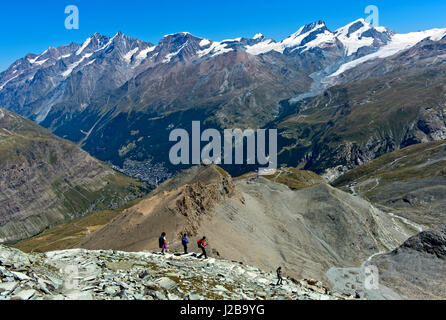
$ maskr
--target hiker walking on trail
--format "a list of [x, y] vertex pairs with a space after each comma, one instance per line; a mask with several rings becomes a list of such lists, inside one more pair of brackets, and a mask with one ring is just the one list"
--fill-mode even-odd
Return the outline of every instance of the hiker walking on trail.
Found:
[[161, 254], [164, 255], [165, 255], [165, 250], [169, 249], [168, 248], [168, 244], [166, 238], [166, 234], [167, 233], [163, 232], [160, 237], [159, 240], [159, 246], [161, 250]]
[[280, 266], [277, 270], [277, 274], [278, 280], [277, 285], [283, 285], [282, 270], [282, 269]]
[[207, 254], [205, 248], [207, 244], [206, 243], [206, 237], [204, 236], [203, 238], [197, 241], [198, 246], [202, 251], [202, 253], [199, 257], [198, 255], [198, 259], [202, 258], [204, 256], [205, 259], [207, 259]]
[[188, 254], [188, 244], [189, 242], [187, 238], [187, 234], [184, 234], [182, 240], [182, 244], [184, 248], [184, 254]]

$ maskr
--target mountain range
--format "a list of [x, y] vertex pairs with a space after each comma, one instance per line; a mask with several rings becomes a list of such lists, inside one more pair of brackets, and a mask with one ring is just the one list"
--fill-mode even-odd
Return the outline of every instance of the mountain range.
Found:
[[[330, 164], [320, 158], [319, 140], [334, 120], [311, 121], [310, 129], [303, 119], [312, 118], [302, 112], [314, 109], [314, 117], [321, 118], [336, 111], [331, 105], [329, 111], [320, 106], [311, 108], [317, 101], [339, 97], [337, 118], [350, 123], [347, 97], [336, 92], [352, 83], [359, 85], [363, 81], [384, 82], [374, 89], [377, 95], [386, 88], [389, 78], [406, 83], [410, 75], [422, 82], [409, 60], [418, 61], [420, 66], [426, 62], [431, 63], [429, 69], [441, 76], [446, 29], [437, 29], [400, 35], [383, 27], [375, 27], [360, 19], [332, 32], [323, 21], [307, 24], [279, 43], [258, 34], [251, 39], [242, 38], [214, 41], [183, 33], [166, 35], [155, 45], [131, 38], [119, 32], [112, 38], [95, 33], [83, 43], [51, 48], [40, 54], [29, 54], [0, 74], [0, 105], [37, 122], [59, 136], [77, 143], [94, 156], [131, 173], [135, 166], [143, 172], [142, 177], [154, 184], [161, 182], [179, 170], [168, 162], [169, 132], [176, 127], [190, 130], [191, 120], [200, 120], [204, 126], [218, 129], [231, 128], [255, 128], [273, 126], [286, 127], [286, 123], [293, 123], [293, 132], [283, 131], [281, 162], [289, 164], [305, 163], [308, 168], [320, 172], [339, 166], [351, 167], [382, 154], [367, 149], [380, 132], [369, 132], [361, 142], [350, 136], [337, 138], [348, 150], [326, 143], [323, 148], [331, 147], [328, 153], [341, 159]], [[414, 119], [407, 119], [395, 130], [393, 140], [372, 148], [390, 151], [412, 143], [410, 137], [403, 141], [400, 137]], [[436, 110], [428, 112], [428, 117], [440, 118], [440, 131], [444, 133], [444, 118]], [[417, 90], [424, 90], [425, 84], [413, 83]], [[425, 46], [432, 46], [435, 53], [426, 51]], [[428, 89], [435, 90], [435, 83], [431, 82]], [[436, 139], [438, 135], [428, 136], [422, 139]], [[395, 59], [400, 54], [407, 60]], [[417, 136], [419, 130], [410, 134]]]

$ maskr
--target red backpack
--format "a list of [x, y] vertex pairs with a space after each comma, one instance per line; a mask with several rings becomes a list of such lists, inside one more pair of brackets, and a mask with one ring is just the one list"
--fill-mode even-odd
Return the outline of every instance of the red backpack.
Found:
[[205, 246], [205, 241], [202, 239], [201, 239], [197, 241], [197, 244], [199, 248], [204, 248]]

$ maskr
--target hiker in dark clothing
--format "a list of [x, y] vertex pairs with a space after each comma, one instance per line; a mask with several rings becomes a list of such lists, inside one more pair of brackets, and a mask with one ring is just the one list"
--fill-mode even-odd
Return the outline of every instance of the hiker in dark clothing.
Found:
[[206, 237], [201, 238], [203, 239], [198, 240], [197, 245], [198, 243], [198, 247], [202, 250], [202, 253], [199, 257], [198, 255], [198, 259], [202, 258], [204, 256], [206, 260], [207, 258], [207, 254], [205, 248], [207, 244], [206, 243]]
[[361, 297], [359, 291], [356, 290], [355, 293], [355, 299], [360, 299]]
[[282, 273], [282, 269], [280, 266], [277, 270], [277, 274], [278, 280], [277, 285], [282, 285], [283, 283]]
[[161, 250], [161, 254], [164, 255], [165, 255], [165, 251], [168, 247], [167, 241], [166, 238], [166, 234], [167, 233], [163, 232], [160, 237], [159, 240], [159, 246]]
[[187, 238], [187, 234], [184, 234], [183, 238], [182, 239], [182, 244], [184, 248], [184, 254], [188, 254], [188, 244], [189, 242]]

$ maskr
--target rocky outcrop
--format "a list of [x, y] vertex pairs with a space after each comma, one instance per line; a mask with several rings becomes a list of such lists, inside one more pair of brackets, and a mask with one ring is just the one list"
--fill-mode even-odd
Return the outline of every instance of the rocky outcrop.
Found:
[[186, 233], [192, 235], [197, 235], [198, 229], [201, 223], [201, 218], [212, 215], [214, 209], [224, 198], [232, 196], [235, 188], [231, 178], [224, 176], [220, 184], [215, 184], [207, 185], [199, 181], [191, 185], [186, 185], [183, 193], [176, 203], [176, 211], [187, 218], [187, 226], [178, 235], [182, 235]]
[[410, 299], [437, 299], [444, 300], [446, 297], [446, 284], [443, 277], [446, 273], [446, 225], [442, 225], [435, 228], [421, 232], [417, 235], [410, 238], [399, 247], [389, 253], [379, 256], [372, 260], [372, 263], [379, 268], [380, 282], [386, 285], [393, 288], [401, 295]]
[[442, 225], [434, 229], [427, 230], [422, 232], [417, 235], [410, 238], [399, 247], [391, 253], [395, 256], [406, 251], [416, 251], [423, 254], [431, 255], [435, 258], [446, 260], [446, 225]]
[[352, 297], [333, 293], [316, 280], [304, 280], [300, 281], [285, 278], [283, 286], [276, 286], [275, 274], [246, 265], [219, 259], [198, 260], [194, 254], [184, 256], [168, 254], [164, 256], [147, 252], [132, 253], [112, 251], [69, 250], [27, 255], [15, 249], [0, 246], [0, 300], [211, 300], [266, 300], [330, 300], [347, 299]]

